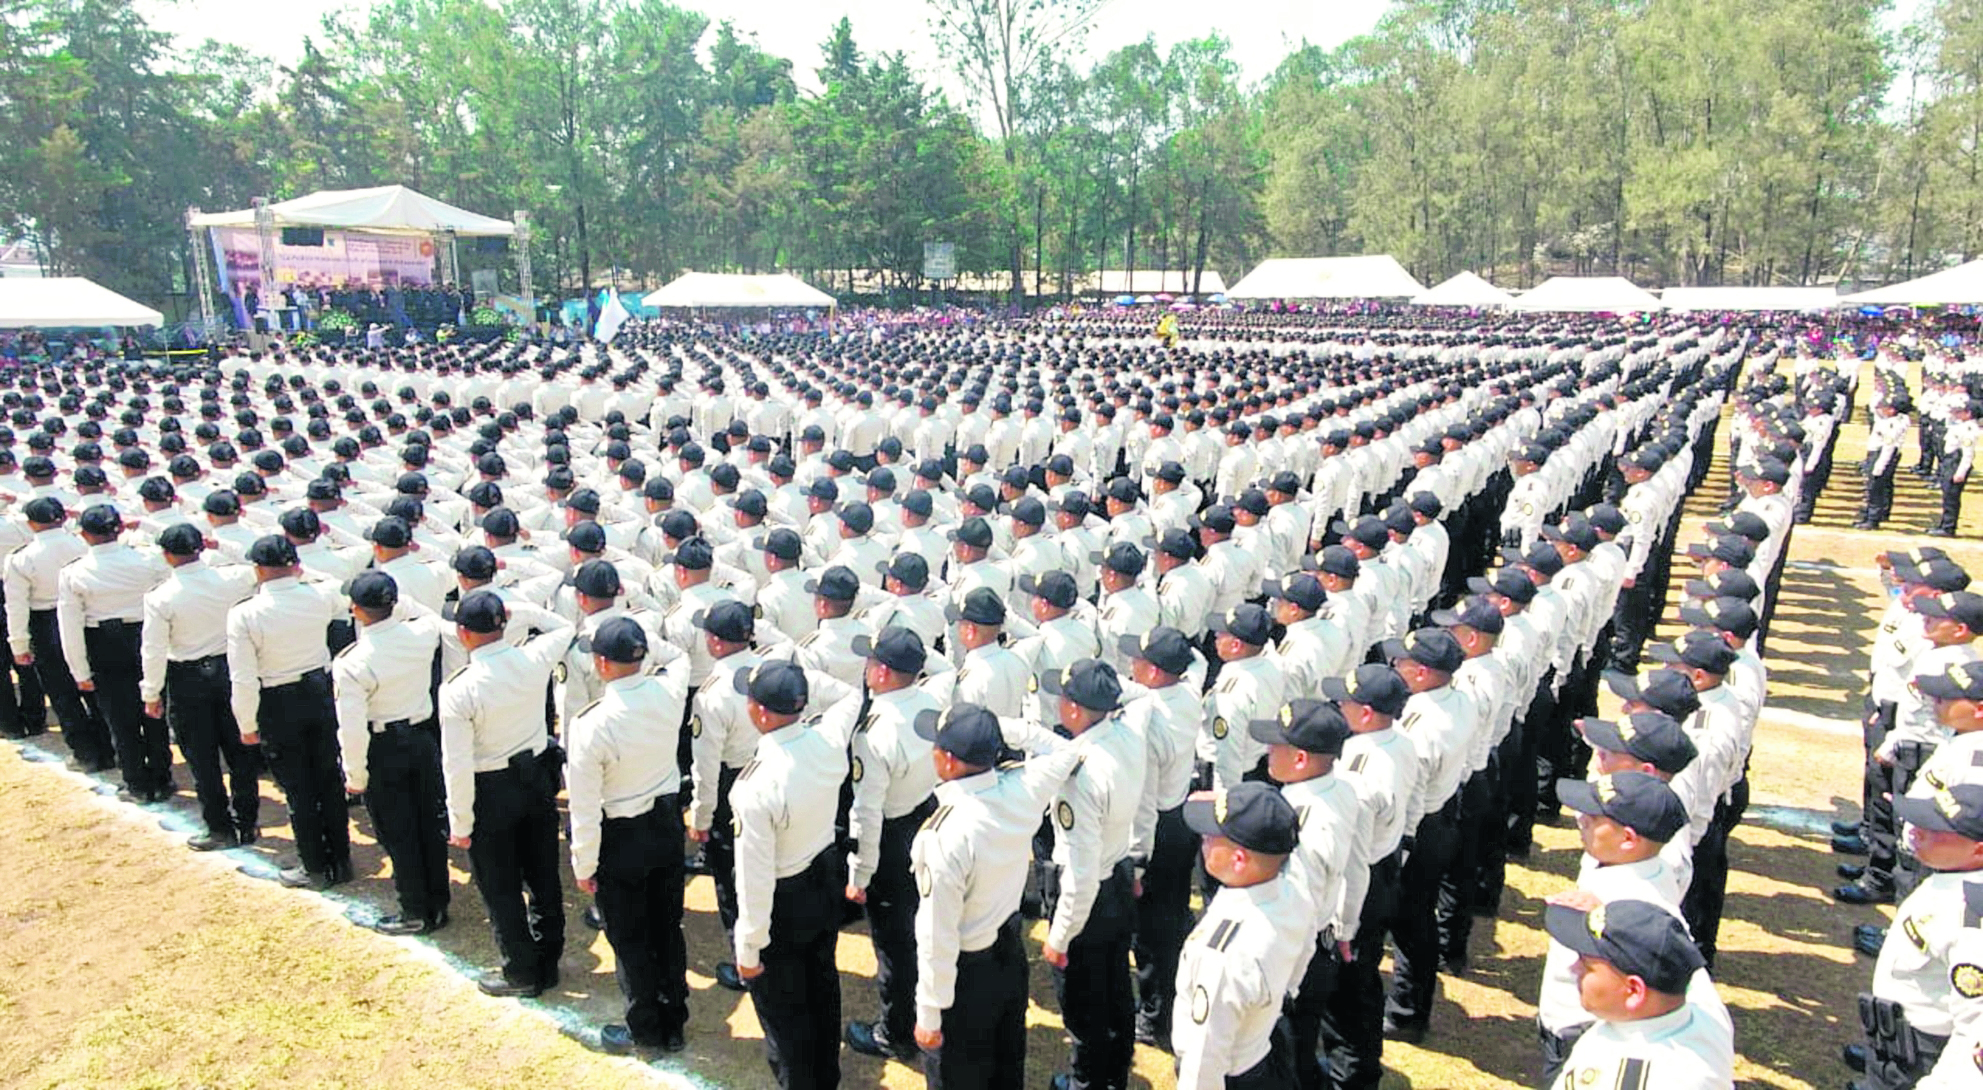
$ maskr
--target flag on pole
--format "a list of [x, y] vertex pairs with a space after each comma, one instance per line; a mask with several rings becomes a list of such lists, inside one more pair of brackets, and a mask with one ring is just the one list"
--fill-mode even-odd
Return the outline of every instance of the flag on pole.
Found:
[[617, 291], [611, 291], [597, 323], [595, 335], [601, 342], [610, 344], [623, 323], [628, 320], [631, 316], [622, 303]]

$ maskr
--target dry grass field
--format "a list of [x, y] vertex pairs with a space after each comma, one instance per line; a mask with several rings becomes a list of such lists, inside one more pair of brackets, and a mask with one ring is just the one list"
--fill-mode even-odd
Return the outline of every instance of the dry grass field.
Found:
[[[219, 856], [193, 856], [179, 845], [197, 817], [189, 790], [168, 806], [142, 810], [116, 802], [102, 785], [62, 768], [59, 738], [30, 748], [0, 747], [0, 1066], [0, 1087], [429, 1087], [698, 1085], [752, 1087], [770, 1083], [749, 1001], [716, 987], [711, 973], [723, 952], [708, 879], [694, 879], [688, 897], [693, 1012], [687, 1053], [650, 1064], [602, 1055], [585, 1047], [620, 1008], [606, 941], [577, 922], [585, 898], [567, 885], [570, 943], [557, 993], [523, 1003], [482, 998], [465, 974], [492, 963], [492, 938], [465, 871], [459, 871], [453, 926], [430, 941], [385, 939], [346, 921], [391, 909], [383, 859], [358, 818], [358, 881], [324, 896], [286, 891], [266, 880], [289, 847], [283, 807], [271, 800], [262, 844]], [[1865, 429], [1851, 426], [1816, 523], [1797, 529], [1770, 653], [1771, 697], [1752, 762], [1753, 806], [1736, 838], [1719, 982], [1737, 1023], [1738, 1079], [1744, 1086], [1805, 1090], [1842, 1083], [1835, 1047], [1857, 1033], [1851, 998], [1868, 983], [1871, 965], [1848, 948], [1849, 929], [1875, 912], [1835, 906], [1822, 891], [1835, 883], [1825, 824], [1857, 813], [1859, 748], [1855, 718], [1867, 637], [1878, 604], [1873, 555], [1912, 543], [1929, 518], [1930, 495], [1905, 473], [1893, 533], [1850, 532], [1859, 483], [1851, 468]], [[1512, 869], [1500, 920], [1480, 922], [1470, 974], [1446, 981], [1425, 1047], [1388, 1047], [1386, 1088], [1519, 1087], [1535, 1084], [1533, 1005], [1543, 948], [1539, 899], [1568, 885], [1576, 854], [1574, 830], [1542, 827], [1533, 859]], [[1044, 969], [1036, 973], [1028, 1082], [1041, 1087], [1067, 1052]], [[871, 1017], [876, 1007], [868, 938], [855, 929], [840, 939], [846, 1016]], [[847, 1086], [919, 1087], [915, 1070], [845, 1053]], [[1172, 1085], [1168, 1056], [1139, 1048], [1138, 1084]], [[1691, 505], [1687, 539], [1694, 537], [1727, 478], [1719, 469]], [[1983, 563], [1983, 544], [1954, 543], [1964, 562]], [[1983, 521], [1972, 511], [1962, 528], [1973, 542]]]

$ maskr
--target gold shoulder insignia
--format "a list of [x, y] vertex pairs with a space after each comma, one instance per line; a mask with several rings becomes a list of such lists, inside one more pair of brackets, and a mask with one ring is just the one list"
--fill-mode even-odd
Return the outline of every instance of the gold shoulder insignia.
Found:
[[1215, 740], [1223, 741], [1229, 736], [1230, 728], [1227, 719], [1222, 716], [1215, 716], [1212, 725], [1212, 733]]
[[702, 717], [698, 714], [691, 716], [689, 725], [691, 738], [700, 738], [703, 731], [703, 724]]
[[1957, 993], [1965, 998], [1972, 999], [1983, 997], [1983, 967], [1974, 963], [1964, 962], [1953, 966], [1950, 977], [1952, 986]]
[[583, 716], [598, 706], [603, 701], [599, 699], [595, 699], [583, 707], [574, 718]]
[[1063, 830], [1071, 831], [1075, 822], [1075, 813], [1069, 801], [1061, 800], [1056, 807], [1056, 819]]

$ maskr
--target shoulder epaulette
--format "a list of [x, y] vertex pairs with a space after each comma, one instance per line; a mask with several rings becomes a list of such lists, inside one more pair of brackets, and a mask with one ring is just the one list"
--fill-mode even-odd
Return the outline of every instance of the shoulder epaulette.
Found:
[[455, 680], [469, 669], [469, 665], [463, 665], [448, 675], [444, 682], [449, 682]]
[[593, 700], [581, 709], [574, 718], [583, 716], [595, 708], [602, 702], [603, 698]]

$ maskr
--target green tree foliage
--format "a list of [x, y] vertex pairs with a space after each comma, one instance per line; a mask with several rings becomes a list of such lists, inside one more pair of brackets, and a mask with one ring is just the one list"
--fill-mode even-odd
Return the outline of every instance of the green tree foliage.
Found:
[[873, 54], [845, 18], [796, 70], [736, 28], [665, 0], [388, 0], [328, 18], [284, 67], [217, 43], [169, 40], [122, 0], [0, 0], [0, 137], [14, 153], [0, 180], [0, 233], [33, 239], [47, 264], [159, 301], [189, 272], [184, 209], [243, 207], [251, 197], [399, 182], [485, 213], [532, 212], [538, 270], [570, 290], [618, 273], [657, 282], [683, 269], [795, 269], [843, 292], [872, 284], [902, 300], [920, 290], [923, 243], [957, 243], [961, 268], [1043, 295], [1067, 294], [1100, 268], [1239, 272], [1262, 257], [1388, 251], [1429, 281], [1466, 267], [1515, 284], [1560, 272], [1618, 272], [1649, 283], [1792, 283], [1905, 276], [1983, 253], [1983, 10], [1972, 0], [1931, 0], [1910, 26], [1887, 29], [1885, 0], [1398, 0], [1374, 30], [1329, 49], [1302, 43], [1258, 86], [1246, 83], [1220, 36], [1087, 54], [1082, 31], [1110, 11], [1097, 0], [928, 0], [929, 31], [966, 97], [954, 103], [898, 54]]

